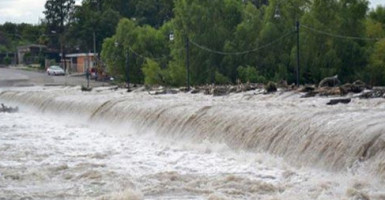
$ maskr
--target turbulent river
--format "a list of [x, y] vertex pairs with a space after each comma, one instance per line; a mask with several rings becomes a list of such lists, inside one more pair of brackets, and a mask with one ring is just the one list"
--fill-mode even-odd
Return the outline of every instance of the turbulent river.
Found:
[[211, 200], [250, 199], [284, 200], [289, 199], [376, 199], [385, 200], [385, 101], [381, 99], [365, 100], [353, 99], [352, 103], [347, 105], [326, 106], [327, 98], [300, 99], [300, 94], [289, 92], [266, 95], [260, 94], [256, 91], [222, 97], [214, 97], [198, 94], [152, 95], [140, 91], [128, 93], [122, 90], [114, 91], [108, 88], [99, 88], [90, 93], [82, 93], [78, 87], [33, 87], [27, 88], [0, 89], [0, 102], [21, 108], [19, 113], [0, 113], [0, 200], [37, 199], [129, 199], [207, 199]]

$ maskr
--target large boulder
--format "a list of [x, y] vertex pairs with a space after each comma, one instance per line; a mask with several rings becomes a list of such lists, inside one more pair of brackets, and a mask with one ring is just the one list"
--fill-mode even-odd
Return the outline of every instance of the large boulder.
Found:
[[197, 94], [201, 92], [199, 88], [194, 88], [191, 90], [191, 94]]
[[350, 98], [346, 98], [344, 99], [332, 99], [326, 104], [329, 105], [335, 105], [341, 103], [343, 104], [347, 104], [351, 102], [351, 99]]
[[269, 83], [265, 85], [266, 94], [267, 93], [272, 93], [277, 91], [277, 85], [273, 82], [267, 82]]
[[229, 93], [229, 89], [225, 86], [217, 86], [213, 88], [213, 93], [212, 91], [213, 96], [221, 96], [228, 95]]
[[374, 88], [370, 91], [364, 93], [359, 96], [361, 99], [378, 98], [385, 98], [385, 87], [376, 87]]
[[354, 82], [352, 83], [354, 84], [347, 83], [341, 86], [340, 87], [341, 93], [345, 95], [345, 94], [352, 93], [359, 93], [363, 92], [366, 88], [367, 87], [365, 83], [362, 81], [358, 80]]
[[301, 97], [304, 98], [313, 97], [317, 95], [322, 96], [341, 96], [344, 94], [340, 91], [342, 90], [338, 87], [323, 87], [313, 90], [309, 89], [309, 91], [304, 95]]
[[91, 92], [92, 90], [92, 88], [91, 87], [87, 87], [82, 85], [81, 87], [81, 91], [84, 92]]
[[339, 87], [342, 95], [345, 95], [352, 92], [353, 88], [353, 84], [349, 83], [347, 83]]
[[366, 83], [362, 82], [364, 81], [358, 80], [354, 82], [353, 81], [352, 88], [352, 92], [355, 93], [359, 93], [363, 92], [366, 88], [367, 87]]
[[338, 75], [336, 75], [332, 77], [327, 77], [322, 80], [321, 81], [318, 86], [319, 87], [334, 87], [340, 84], [341, 83], [338, 78]]

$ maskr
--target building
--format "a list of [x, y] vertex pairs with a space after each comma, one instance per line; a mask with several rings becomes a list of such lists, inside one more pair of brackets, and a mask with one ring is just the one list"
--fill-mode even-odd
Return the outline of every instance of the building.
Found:
[[17, 64], [27, 64], [25, 65], [34, 64], [39, 64], [41, 61], [42, 59], [44, 62], [44, 56], [47, 50], [47, 47], [43, 45], [31, 44], [30, 45], [22, 46], [17, 47]]
[[97, 56], [97, 54], [91, 53], [77, 53], [73, 54], [67, 54], [65, 55], [67, 63], [69, 67], [69, 71], [72, 73], [84, 73], [89, 69], [96, 67], [95, 56]]

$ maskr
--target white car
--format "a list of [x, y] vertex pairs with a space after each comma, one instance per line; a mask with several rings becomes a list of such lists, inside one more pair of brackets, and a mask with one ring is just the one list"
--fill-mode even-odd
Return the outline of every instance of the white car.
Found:
[[51, 67], [47, 68], [47, 74], [50, 75], [65, 75], [65, 72], [61, 67], [57, 66], [49, 66]]

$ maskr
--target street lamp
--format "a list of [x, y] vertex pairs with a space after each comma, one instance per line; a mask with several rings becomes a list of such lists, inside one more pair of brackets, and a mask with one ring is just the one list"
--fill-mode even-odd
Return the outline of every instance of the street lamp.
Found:
[[[130, 88], [129, 83], [129, 50], [126, 51], [125, 63], [126, 67], [125, 67], [126, 83], [128, 89]], [[117, 49], [120, 45], [116, 40], [114, 44]]]
[[169, 39], [170, 41], [174, 41], [174, 33], [172, 31], [169, 35]]
[[[299, 74], [300, 66], [300, 49], [299, 51], [300, 43], [300, 34], [299, 36], [300, 30], [300, 23], [296, 15], [295, 26], [296, 37], [297, 43], [297, 61], [296, 78], [296, 85], [299, 86], [300, 80]], [[275, 10], [274, 17], [277, 20], [281, 18], [280, 10], [278, 4]]]
[[278, 3], [275, 10], [274, 17], [276, 19], [280, 19], [281, 15], [280, 12], [278, 5], [279, 7]]
[[[187, 79], [186, 83], [187, 87], [187, 91], [190, 91], [190, 61], [189, 62], [190, 58], [190, 51], [189, 38], [186, 36], [185, 46], [186, 50], [186, 75], [187, 75], [186, 79]], [[174, 41], [175, 37], [173, 32], [170, 32], [169, 35], [169, 39], [171, 42]]]

